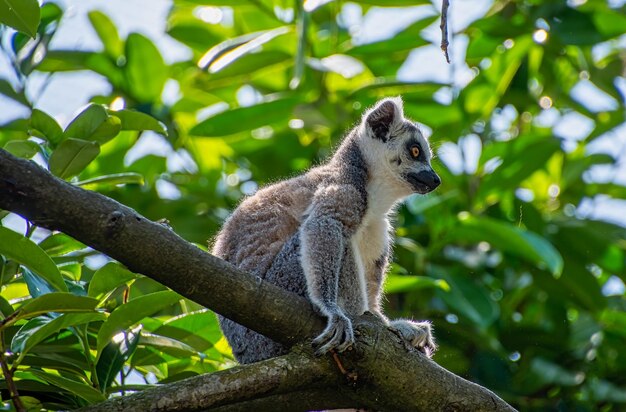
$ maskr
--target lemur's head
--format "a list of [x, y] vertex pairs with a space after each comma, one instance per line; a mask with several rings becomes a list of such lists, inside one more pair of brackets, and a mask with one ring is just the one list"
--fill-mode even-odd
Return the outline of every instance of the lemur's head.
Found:
[[383, 99], [364, 114], [360, 126], [361, 144], [365, 145], [364, 155], [368, 159], [368, 163], [374, 168], [374, 173], [383, 173], [389, 178], [393, 179], [394, 183], [404, 188], [409, 193], [416, 192], [422, 194], [429, 193], [439, 186], [441, 180], [432, 168], [430, 162], [432, 155], [428, 142], [414, 122], [404, 118], [402, 101], [400, 97]]

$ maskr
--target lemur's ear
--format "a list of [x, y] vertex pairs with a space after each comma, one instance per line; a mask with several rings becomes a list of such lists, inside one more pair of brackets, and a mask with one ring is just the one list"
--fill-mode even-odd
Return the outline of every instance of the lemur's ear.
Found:
[[365, 114], [364, 119], [366, 125], [369, 129], [373, 137], [381, 140], [386, 143], [389, 138], [389, 132], [394, 124], [402, 121], [403, 117], [403, 107], [401, 97], [396, 97], [394, 98], [387, 98], [380, 101], [376, 104], [376, 106]]

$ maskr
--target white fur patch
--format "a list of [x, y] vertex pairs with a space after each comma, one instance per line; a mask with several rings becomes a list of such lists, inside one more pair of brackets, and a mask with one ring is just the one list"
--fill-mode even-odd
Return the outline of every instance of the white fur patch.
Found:
[[351, 245], [352, 249], [358, 277], [359, 283], [359, 292], [362, 298], [361, 301], [363, 304], [362, 312], [366, 310], [368, 306], [368, 302], [366, 286], [366, 278], [364, 260], [362, 255], [361, 244], [357, 236], [353, 236], [351, 240]]

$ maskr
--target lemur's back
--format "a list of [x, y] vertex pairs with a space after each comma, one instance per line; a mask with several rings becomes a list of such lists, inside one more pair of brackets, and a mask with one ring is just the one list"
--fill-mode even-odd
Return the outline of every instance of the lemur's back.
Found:
[[217, 237], [213, 249], [213, 254], [250, 273], [263, 278], [278, 253], [286, 242], [298, 230], [304, 213], [309, 205], [317, 187], [325, 175], [323, 166], [312, 170], [305, 174], [270, 186], [260, 190], [254, 195], [244, 200], [224, 225]]

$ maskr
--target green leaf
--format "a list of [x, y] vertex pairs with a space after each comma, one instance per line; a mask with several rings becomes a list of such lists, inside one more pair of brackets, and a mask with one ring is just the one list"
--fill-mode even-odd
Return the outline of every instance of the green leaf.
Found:
[[49, 160], [49, 167], [51, 172], [55, 175], [61, 178], [66, 179], [73, 177], [81, 172], [97, 157], [100, 152], [100, 145], [96, 142], [91, 142], [80, 139], [66, 138], [52, 154]]
[[114, 116], [109, 116], [93, 133], [90, 137], [89, 140], [95, 141], [101, 144], [105, 143], [113, 138], [118, 135], [121, 130], [121, 120]]
[[[19, 270], [20, 266], [15, 260], [5, 259], [0, 253], [0, 284], [5, 285], [12, 281]], [[9, 214], [8, 213], [0, 212], [0, 219]], [[4, 289], [2, 293], [8, 293]], [[19, 296], [13, 296], [12, 298], [15, 298]], [[8, 297], [7, 297], [7, 299], [12, 299]]]
[[202, 5], [223, 6], [246, 5], [251, 4], [251, 0], [185, 0], [189, 3]]
[[46, 281], [43, 278], [36, 275], [26, 268], [23, 268], [22, 273], [22, 277], [27, 285], [29, 293], [33, 298], [43, 295], [47, 293], [51, 293], [55, 291], [54, 287], [52, 286]]
[[195, 19], [191, 21], [185, 21], [177, 22], [167, 26], [167, 34], [171, 37], [187, 45], [196, 50], [203, 52], [225, 39], [223, 33], [213, 30], [213, 26]]
[[440, 127], [460, 122], [464, 115], [457, 105], [451, 105], [447, 106], [434, 102], [423, 102], [425, 103], [413, 104], [409, 103], [405, 105], [405, 112], [409, 114], [414, 118], [434, 128]]
[[138, 101], [144, 103], [158, 101], [168, 76], [168, 68], [158, 50], [151, 40], [140, 34], [136, 33], [131, 33], [128, 37], [126, 43], [126, 51], [127, 63], [125, 69], [127, 84], [130, 94]]
[[570, 371], [555, 363], [544, 358], [538, 357], [531, 360], [531, 371], [537, 380], [536, 385], [556, 384], [564, 386], [572, 386], [580, 384], [584, 378], [580, 377], [580, 374]]
[[189, 313], [167, 320], [153, 333], [172, 338], [189, 345], [199, 352], [203, 352], [213, 347], [216, 342], [222, 338], [222, 333], [218, 323], [216, 315], [212, 312], [207, 310], [203, 310], [195, 312]]
[[63, 233], [54, 233], [47, 237], [38, 244], [49, 256], [60, 256], [75, 251], [80, 250], [85, 248], [85, 246], [71, 237]]
[[590, 15], [579, 11], [569, 7], [564, 7], [558, 15], [553, 17], [549, 22], [552, 32], [559, 36], [564, 44], [579, 45], [593, 45], [603, 40]]
[[489, 84], [478, 84], [467, 87], [465, 91], [467, 95], [465, 106], [465, 110], [470, 113], [479, 113], [488, 103], [492, 99], [493, 95], [493, 86]]
[[96, 373], [98, 377], [98, 381], [101, 391], [106, 391], [111, 385], [122, 368], [125, 362], [134, 352], [140, 340], [140, 332], [141, 326], [138, 327], [121, 335], [106, 345], [101, 354], [96, 365]]
[[40, 12], [38, 0], [0, 0], [0, 23], [7, 25], [30, 36], [33, 39], [36, 35], [37, 29], [40, 19]]
[[[355, 56], [362, 56], [367, 57], [373, 55], [378, 55], [382, 53], [392, 53], [404, 50], [411, 50], [428, 44], [429, 43], [420, 36], [421, 31], [438, 19], [438, 16], [429, 16], [414, 23], [390, 39], [356, 46], [349, 49], [346, 53]], [[367, 65], [367, 58], [363, 61]]]
[[5, 144], [3, 148], [10, 153], [17, 157], [29, 159], [33, 157], [39, 150], [39, 145], [33, 141], [27, 140], [10, 140]]
[[67, 313], [55, 318], [46, 316], [42, 316], [31, 319], [26, 324], [22, 326], [14, 336], [11, 343], [11, 351], [18, 353], [23, 357], [32, 348], [52, 335], [66, 328], [80, 325], [94, 321], [100, 321], [105, 319], [104, 313]]
[[68, 50], [49, 50], [42, 62], [37, 67], [37, 71], [51, 72], [70, 71], [90, 69], [90, 68], [97, 72], [96, 68], [92, 66], [88, 63], [100, 54], [97, 53], [84, 51]]
[[413, 215], [418, 215], [423, 213], [428, 210], [439, 206], [445, 202], [451, 199], [456, 198], [460, 195], [457, 189], [443, 193], [442, 195], [418, 196], [413, 197], [407, 204], [407, 206]]
[[42, 402], [38, 399], [34, 397], [28, 396], [20, 396], [20, 399], [23, 406], [26, 411], [32, 412], [39, 411], [44, 409]]
[[35, 369], [29, 369], [28, 371], [37, 377], [49, 383], [50, 384], [76, 395], [90, 403], [97, 403], [105, 400], [105, 396], [96, 389], [84, 382], [63, 377]]
[[592, 399], [610, 404], [626, 403], [626, 390], [619, 386], [609, 381], [602, 379], [592, 379], [589, 383], [593, 398]]
[[168, 354], [177, 358], [186, 358], [192, 356], [198, 356], [202, 357], [203, 354], [187, 344], [176, 339], [169, 337], [143, 332], [141, 335], [141, 342], [144, 347], [150, 346], [160, 351]]
[[615, 163], [615, 158], [611, 155], [599, 153], [594, 153], [592, 154], [586, 154], [584, 157], [576, 159], [568, 159], [564, 162], [561, 179], [562, 179], [561, 187], [566, 187], [581, 177], [583, 173], [594, 165], [603, 164], [611, 164]]
[[490, 218], [473, 216], [463, 212], [459, 217], [459, 224], [450, 234], [451, 240], [467, 242], [475, 242], [486, 241], [494, 247], [535, 263], [541, 269], [547, 269], [556, 277], [560, 276], [563, 268], [563, 259], [559, 253], [549, 241], [535, 233], [521, 229], [507, 223]]
[[[81, 263], [75, 262], [68, 262], [58, 265], [59, 269], [64, 276], [69, 278], [75, 282], [77, 282], [81, 279], [82, 273], [82, 267]], [[75, 287], [77, 288], [72, 288], [68, 285], [72, 293], [80, 294], [86, 291], [80, 286]], [[70, 282], [70, 285], [74, 285], [74, 284]]]
[[[54, 387], [44, 383], [28, 372], [20, 370], [14, 372], [14, 377], [16, 381], [16, 385], [19, 391], [37, 391], [43, 393], [58, 392], [58, 389]], [[3, 390], [6, 382], [0, 381], [0, 386]], [[22, 397], [20, 394], [20, 398]]]
[[291, 118], [293, 110], [298, 103], [298, 99], [288, 98], [259, 104], [252, 106], [232, 109], [209, 118], [194, 126], [189, 132], [191, 135], [216, 137], [225, 136], [246, 130], [256, 129], [262, 126], [282, 121], [285, 123]]
[[372, 5], [386, 7], [394, 7], [413, 6], [423, 4], [432, 4], [427, 0], [355, 0], [356, 4], [357, 3]]
[[101, 354], [105, 346], [109, 344], [112, 337], [145, 318], [179, 301], [182, 298], [177, 294], [171, 291], [161, 291], [141, 296], [131, 300], [127, 303], [120, 306], [115, 309], [100, 329], [98, 333], [98, 354]]
[[0, 78], [0, 93], [23, 105], [27, 107], [31, 107], [30, 103], [26, 97], [23, 91], [18, 93], [14, 89], [12, 85], [6, 80]]
[[569, 302], [572, 306], [576, 305], [582, 308], [588, 309], [591, 313], [598, 312], [605, 308], [607, 300], [603, 295], [599, 282], [583, 265], [576, 264], [574, 260], [565, 255], [565, 262], [562, 277], [556, 278], [547, 273], [539, 271], [532, 271], [533, 277], [533, 282], [541, 289], [545, 291], [549, 294], [551, 298]]
[[397, 293], [403, 293], [426, 288], [438, 288], [444, 291], [448, 291], [450, 288], [445, 280], [431, 278], [423, 276], [411, 276], [389, 275], [385, 281], [385, 292], [390, 294]]
[[596, 28], [606, 39], [621, 35], [623, 35], [626, 31], [626, 15], [624, 15], [623, 10], [620, 13], [619, 9], [613, 10], [607, 9], [605, 10], [600, 10], [593, 13], [592, 18]]
[[499, 306], [491, 299], [487, 290], [480, 284], [472, 280], [469, 276], [442, 271], [438, 271], [438, 276], [450, 286], [447, 291], [441, 290], [437, 290], [437, 295], [450, 307], [454, 309], [456, 313], [467, 318], [480, 328], [484, 330], [488, 328], [499, 317]]
[[144, 179], [141, 174], [132, 172], [122, 173], [100, 176], [75, 183], [75, 185], [92, 190], [102, 187], [129, 184], [135, 184], [144, 185]]
[[29, 317], [50, 312], [68, 313], [69, 312], [88, 312], [94, 310], [98, 302], [94, 299], [89, 297], [79, 296], [70, 293], [60, 292], [53, 292], [27, 301], [19, 309], [21, 318]]
[[218, 89], [222, 79], [228, 79], [228, 81], [237, 81], [233, 78], [240, 76], [246, 79], [255, 78], [264, 79], [263, 70], [270, 68], [275, 65], [289, 63], [293, 57], [288, 53], [276, 50], [267, 50], [243, 55], [218, 71], [211, 74], [211, 81], [207, 85], [207, 90], [210, 90], [214, 84]]
[[0, 315], [3, 319], [15, 312], [11, 304], [2, 296], [0, 296]]
[[64, 132], [65, 137], [70, 137], [87, 140], [91, 140], [92, 135], [96, 132], [109, 117], [105, 108], [101, 105], [95, 104], [91, 104], [86, 108], [77, 116], [73, 119]]
[[0, 254], [1, 254], [27, 267], [44, 279], [57, 290], [62, 291], [67, 291], [67, 288], [61, 275], [57, 267], [49, 256], [36, 244], [22, 235], [4, 227], [0, 227]]
[[151, 116], [144, 113], [132, 110], [123, 110], [115, 111], [109, 110], [108, 113], [120, 119], [121, 123], [121, 130], [132, 130], [136, 131], [151, 130], [164, 135], [168, 135], [164, 124]]
[[[486, 145], [480, 158], [479, 164], [484, 165], [488, 160], [499, 156], [503, 163], [496, 171], [484, 176], [478, 190], [477, 203], [481, 205], [481, 201], [489, 204], [501, 198], [502, 194], [517, 187], [539, 169], [544, 168], [547, 163], [560, 149], [560, 144], [558, 140], [551, 137], [539, 135], [523, 135], [509, 142], [497, 142], [490, 145]], [[524, 161], [528, 158], [532, 158], [533, 162]]]
[[49, 33], [49, 30], [56, 31], [56, 24], [60, 21], [63, 16], [63, 10], [58, 4], [51, 2], [44, 2], [40, 8], [41, 21], [37, 31], [41, 34]]
[[60, 372], [65, 371], [84, 376], [89, 367], [84, 360], [85, 358], [84, 354], [77, 349], [60, 354], [47, 352], [45, 358], [38, 353], [38, 349], [42, 348], [42, 353], [48, 349], [48, 345], [44, 343], [40, 347], [36, 347], [29, 353], [24, 356], [20, 363], [22, 367], [30, 366], [39, 369], [44, 368], [51, 369], [55, 369]]
[[119, 286], [137, 278], [139, 276], [129, 271], [116, 262], [109, 262], [95, 272], [89, 284], [88, 295], [97, 299], [102, 300], [103, 297], [113, 291]]
[[97, 305], [98, 301], [90, 297], [78, 296], [71, 293], [59, 292], [52, 292], [26, 301], [14, 314], [10, 321], [5, 323], [3, 327], [10, 325], [20, 320], [25, 319], [52, 312], [66, 313], [83, 312], [90, 312], [94, 311]]
[[622, 311], [617, 310], [613, 309], [605, 309], [600, 316], [600, 321], [608, 331], [612, 332], [622, 337], [626, 337], [626, 314]]
[[47, 140], [55, 147], [63, 138], [63, 131], [56, 120], [41, 110], [33, 109], [30, 121], [31, 134], [34, 130], [34, 134]]
[[124, 46], [123, 42], [120, 38], [117, 30], [114, 24], [108, 16], [99, 11], [92, 11], [88, 13], [88, 15], [90, 21], [102, 43], [107, 54], [115, 59], [122, 55]]
[[198, 63], [201, 68], [207, 68], [210, 73], [217, 73], [236, 61], [240, 58], [249, 54], [277, 37], [288, 33], [292, 31], [291, 26], [282, 26], [275, 29], [251, 33], [235, 38], [229, 39], [215, 46], [204, 54]]

